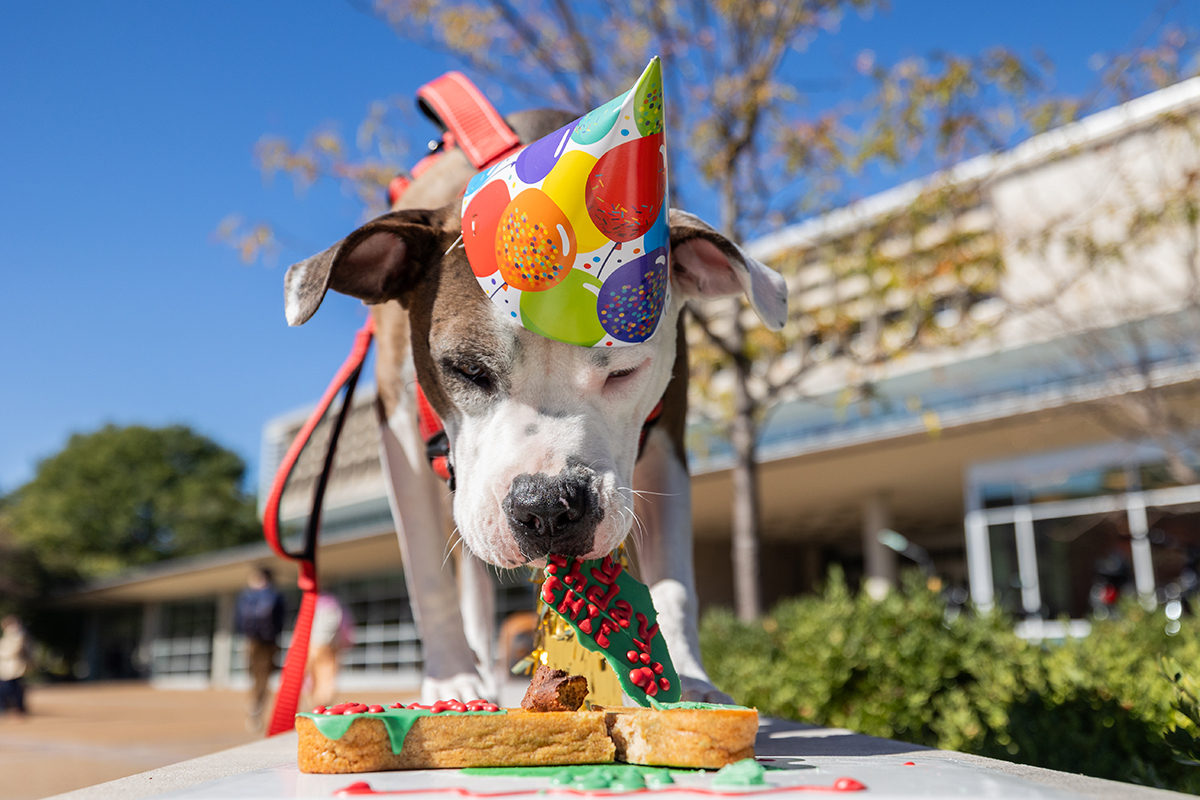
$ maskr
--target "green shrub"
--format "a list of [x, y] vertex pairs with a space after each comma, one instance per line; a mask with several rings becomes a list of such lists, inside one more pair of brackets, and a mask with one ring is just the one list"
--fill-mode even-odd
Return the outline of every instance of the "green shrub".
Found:
[[1178, 708], [1180, 694], [1159, 665], [1163, 657], [1185, 664], [1200, 664], [1200, 622], [1186, 618], [1178, 635], [1167, 636], [1164, 616], [1129, 606], [1116, 618], [1095, 624], [1091, 637], [1045, 647], [1022, 640], [1012, 632], [1012, 621], [999, 614], [947, 616], [944, 601], [915, 574], [905, 575], [902, 589], [877, 602], [864, 592], [852, 593], [837, 569], [830, 574], [823, 595], [787, 599], [759, 622], [743, 625], [727, 610], [710, 611], [703, 621], [701, 635], [706, 668], [718, 686], [732, 687], [734, 698], [767, 714], [1067, 771], [1200, 792], [1200, 770], [1168, 746], [1167, 738], [1195, 732]]

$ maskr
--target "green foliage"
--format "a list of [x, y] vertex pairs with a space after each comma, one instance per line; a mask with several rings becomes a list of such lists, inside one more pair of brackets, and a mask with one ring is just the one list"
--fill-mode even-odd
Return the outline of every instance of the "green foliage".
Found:
[[241, 491], [245, 466], [237, 455], [183, 426], [160, 428], [107, 426], [90, 434], [74, 434], [61, 452], [40, 462], [35, 478], [14, 492], [0, 511], [0, 526], [10, 530], [17, 546], [33, 553], [46, 568], [59, 575], [105, 576], [123, 568], [252, 541], [261, 536], [253, 501]]
[[1179, 670], [1176, 665], [1173, 669], [1165, 662], [1163, 675], [1172, 683], [1174, 694], [1171, 704], [1174, 715], [1174, 727], [1166, 734], [1166, 741], [1178, 760], [1188, 762], [1200, 768], [1200, 699], [1197, 681]]
[[[17, 543], [11, 531], [6, 529], [0, 519], [0, 616], [11, 613], [24, 613], [31, 602], [43, 594], [50, 580], [48, 572], [32, 548]], [[0, 500], [0, 518], [3, 515], [3, 506]]]
[[1200, 622], [1187, 618], [1177, 636], [1165, 633], [1165, 616], [1128, 607], [1119, 618], [1096, 623], [1089, 638], [1044, 646], [1022, 640], [1013, 633], [1011, 621], [998, 614], [979, 616], [947, 614], [943, 600], [915, 574], [906, 576], [903, 589], [876, 603], [864, 592], [853, 594], [837, 570], [832, 571], [823, 594], [786, 600], [758, 623], [739, 623], [732, 613], [718, 609], [704, 617], [701, 634], [706, 666], [717, 685], [732, 688], [736, 700], [772, 715], [1067, 771], [1200, 793], [1200, 768], [1185, 763], [1196, 731], [1195, 694], [1187, 695], [1161, 673], [1160, 657], [1186, 664], [1200, 663]]

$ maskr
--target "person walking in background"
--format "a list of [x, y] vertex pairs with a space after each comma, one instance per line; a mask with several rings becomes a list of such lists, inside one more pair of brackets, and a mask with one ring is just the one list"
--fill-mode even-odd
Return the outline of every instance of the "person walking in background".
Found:
[[284, 599], [273, 584], [273, 574], [269, 568], [257, 567], [249, 576], [247, 588], [240, 593], [236, 606], [236, 630], [245, 636], [248, 670], [252, 678], [251, 704], [246, 727], [258, 733], [262, 728], [262, 720], [270, 676], [275, 668], [275, 658], [279, 650], [278, 638], [283, 629], [284, 613]]
[[318, 597], [312, 625], [308, 665], [308, 673], [311, 680], [311, 697], [313, 705], [331, 706], [334, 700], [341, 653], [352, 645], [354, 640], [354, 623], [353, 616], [334, 595], [322, 592]]
[[26, 631], [18, 617], [9, 613], [0, 622], [0, 679], [0, 711], [12, 710], [21, 717], [27, 714], [24, 695], [24, 687], [22, 682], [28, 668], [30, 659], [30, 642]]

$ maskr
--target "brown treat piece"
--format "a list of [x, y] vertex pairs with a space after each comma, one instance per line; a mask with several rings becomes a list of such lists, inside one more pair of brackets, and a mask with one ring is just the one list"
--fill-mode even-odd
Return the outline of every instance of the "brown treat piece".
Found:
[[309, 717], [297, 716], [299, 768], [302, 772], [332, 774], [408, 769], [562, 765], [612, 762], [615, 748], [607, 733], [603, 712], [579, 712], [572, 714], [537, 714], [511, 708], [506, 714], [472, 715], [434, 715], [418, 718], [408, 732], [400, 753], [394, 755], [384, 722], [365, 716], [356, 719], [342, 737], [333, 741], [323, 736]]
[[608, 731], [616, 747], [616, 760], [638, 765], [715, 769], [754, 756], [754, 743], [758, 726], [757, 710], [751, 709], [683, 709], [659, 710], [625, 707], [605, 707]]
[[540, 665], [535, 672], [530, 685], [521, 703], [522, 708], [537, 712], [549, 712], [576, 711], [581, 708], [589, 690], [587, 679], [581, 675], [570, 675], [564, 671], [551, 668], [545, 665]]

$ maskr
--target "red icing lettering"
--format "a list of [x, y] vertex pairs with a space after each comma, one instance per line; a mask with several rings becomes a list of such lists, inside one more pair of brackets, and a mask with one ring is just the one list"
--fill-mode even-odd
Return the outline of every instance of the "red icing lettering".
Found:
[[573, 587], [578, 591], [582, 593], [587, 584], [587, 579], [580, 571], [580, 566], [582, 562], [578, 560], [572, 560], [570, 564], [570, 569], [568, 573], [562, 577], [563, 582]]
[[602, 619], [598, 630], [594, 637], [595, 641], [603, 648], [607, 648], [610, 643], [608, 636], [609, 633], [616, 632], [617, 628], [607, 619]]
[[646, 644], [648, 649], [654, 636], [658, 633], [659, 629], [658, 623], [648, 627], [648, 620], [644, 613], [638, 612], [636, 616], [638, 623], [639, 636]]
[[555, 601], [554, 592], [563, 586], [562, 582], [556, 577], [548, 575], [543, 583], [542, 596], [543, 601], [549, 605], [553, 605]]
[[613, 585], [623, 570], [622, 565], [618, 562], [614, 562], [610, 554], [604, 558], [599, 565], [591, 570], [592, 577], [598, 582], [607, 585]]
[[613, 620], [619, 624], [621, 628], [628, 628], [633, 612], [631, 605], [627, 601], [621, 600], [617, 600], [613, 605], [610, 614]]
[[577, 620], [586, 605], [586, 600], [578, 596], [572, 591], [567, 591], [562, 602], [556, 609], [560, 615], [565, 615], [570, 612], [571, 619]]
[[586, 593], [587, 599], [603, 610], [607, 610], [612, 601], [620, 591], [620, 586], [614, 583], [605, 591], [604, 587], [600, 585], [594, 585], [589, 587]]

